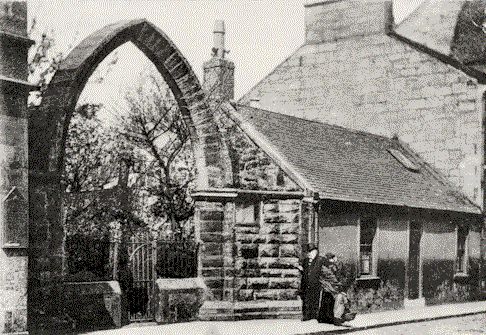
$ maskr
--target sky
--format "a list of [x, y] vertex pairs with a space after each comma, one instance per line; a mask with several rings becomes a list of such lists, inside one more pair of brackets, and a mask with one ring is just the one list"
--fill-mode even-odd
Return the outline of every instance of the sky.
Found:
[[[224, 20], [226, 29], [226, 49], [231, 52], [226, 56], [235, 63], [235, 98], [238, 99], [260, 81], [280, 63], [294, 52], [304, 42], [304, 11], [303, 0], [259, 0], [216, 0], [204, 1], [196, 0], [126, 1], [122, 0], [44, 1], [28, 1], [28, 10], [29, 20], [35, 17], [37, 22], [37, 32], [53, 29], [56, 39], [56, 49], [66, 54], [69, 50], [69, 46], [75, 45], [90, 34], [108, 24], [121, 20], [145, 18], [160, 28], [172, 40], [189, 62], [201, 82], [202, 80], [202, 64], [209, 59], [212, 45], [212, 32], [215, 20]], [[146, 59], [134, 46], [122, 46], [119, 55], [119, 61], [103, 87], [86, 89], [93, 91], [107, 90], [101, 100], [111, 99], [118, 94], [119, 88], [131, 83], [144, 66]], [[422, 0], [394, 0], [394, 14], [397, 22], [409, 14]], [[84, 96], [92, 94], [83, 92]]]

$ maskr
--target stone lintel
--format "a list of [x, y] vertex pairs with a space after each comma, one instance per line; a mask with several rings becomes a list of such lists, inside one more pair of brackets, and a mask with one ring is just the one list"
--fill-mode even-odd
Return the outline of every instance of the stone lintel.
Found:
[[238, 198], [253, 197], [255, 196], [263, 198], [286, 199], [303, 199], [305, 195], [303, 192], [272, 191], [256, 190], [234, 189], [220, 188], [214, 189], [210, 188], [210, 189], [201, 190], [197, 190], [191, 194], [194, 199], [200, 201], [219, 201], [223, 199], [229, 200]]

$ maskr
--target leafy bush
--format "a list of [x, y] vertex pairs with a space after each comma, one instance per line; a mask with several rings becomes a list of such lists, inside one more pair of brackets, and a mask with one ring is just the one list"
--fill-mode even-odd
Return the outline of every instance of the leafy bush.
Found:
[[461, 284], [455, 283], [449, 280], [445, 280], [437, 287], [435, 295], [430, 299], [429, 304], [451, 303], [454, 302], [464, 302], [469, 301], [473, 298], [473, 294], [471, 293], [472, 285], [468, 284]]
[[75, 234], [66, 236], [66, 240], [65, 247], [67, 255], [67, 266], [68, 278], [73, 281], [88, 281], [109, 280], [109, 252], [110, 244], [108, 234], [100, 238], [79, 234]]
[[366, 313], [394, 308], [398, 308], [402, 303], [404, 296], [403, 290], [400, 289], [397, 280], [390, 280], [392, 281], [381, 282], [378, 289], [371, 288], [361, 289], [354, 286], [348, 290], [348, 297], [354, 309], [359, 313]]

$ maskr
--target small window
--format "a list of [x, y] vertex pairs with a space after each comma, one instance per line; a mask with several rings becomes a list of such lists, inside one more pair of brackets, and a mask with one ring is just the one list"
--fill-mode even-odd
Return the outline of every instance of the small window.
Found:
[[459, 273], [467, 273], [467, 239], [469, 231], [468, 227], [465, 225], [460, 225], [457, 230], [457, 250], [456, 271]]
[[391, 155], [401, 163], [404, 167], [413, 172], [419, 172], [419, 167], [401, 152], [398, 150], [389, 148], [388, 151]]
[[259, 222], [259, 218], [260, 206], [259, 202], [251, 203], [253, 202], [244, 202], [246, 203], [241, 203], [237, 205], [236, 218], [236, 222], [240, 224], [258, 224]]
[[376, 231], [377, 226], [375, 218], [361, 218], [360, 235], [360, 255], [359, 259], [360, 275], [363, 276], [370, 276], [375, 274], [374, 267], [375, 262], [373, 255], [373, 244], [375, 239]]

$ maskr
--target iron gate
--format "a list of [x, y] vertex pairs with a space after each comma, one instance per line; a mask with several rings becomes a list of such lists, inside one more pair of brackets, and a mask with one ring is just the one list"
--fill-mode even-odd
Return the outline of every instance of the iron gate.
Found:
[[192, 239], [166, 240], [157, 240], [149, 233], [133, 235], [129, 240], [127, 250], [128, 248], [129, 261], [128, 266], [133, 280], [130, 288], [127, 293], [127, 297], [129, 310], [129, 318], [130, 322], [150, 321], [154, 319], [153, 302], [155, 286], [155, 282], [158, 277], [163, 278], [182, 278], [197, 277], [198, 246]]
[[155, 269], [157, 257], [157, 241], [148, 233], [146, 234], [141, 234], [131, 237], [128, 243], [129, 268], [133, 278], [133, 285], [127, 294], [127, 298], [129, 306], [129, 319], [131, 322], [138, 321], [148, 321], [153, 320], [154, 316], [151, 306], [153, 306], [152, 302], [155, 284], [157, 277]]

